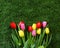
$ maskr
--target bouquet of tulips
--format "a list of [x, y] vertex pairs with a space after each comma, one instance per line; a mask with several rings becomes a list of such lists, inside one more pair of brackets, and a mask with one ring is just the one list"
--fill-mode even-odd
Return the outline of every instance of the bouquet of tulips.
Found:
[[22, 21], [20, 21], [19, 24], [14, 23], [16, 22], [11, 22], [10, 24], [10, 28], [12, 28], [12, 32], [11, 35], [12, 39], [12, 43], [14, 47], [15, 48], [47, 48], [51, 41], [52, 37], [52, 34], [51, 36], [50, 31], [48, 25], [46, 21], [34, 23], [31, 25], [29, 25], [26, 29], [26, 26], [24, 22]]

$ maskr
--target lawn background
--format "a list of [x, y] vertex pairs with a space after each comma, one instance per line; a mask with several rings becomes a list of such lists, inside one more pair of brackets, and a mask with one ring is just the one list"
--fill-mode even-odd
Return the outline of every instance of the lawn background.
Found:
[[11, 35], [11, 30], [9, 29], [9, 25], [11, 21], [13, 21], [17, 23], [19, 23], [19, 21], [24, 20], [24, 21], [26, 24], [27, 25], [31, 25], [31, 24], [36, 22], [39, 21], [44, 21], [44, 20], [48, 21], [51, 32], [53, 35], [52, 41], [48, 48], [60, 48], [60, 0], [0, 0], [0, 48], [13, 48], [11, 42], [11, 37], [10, 39]]

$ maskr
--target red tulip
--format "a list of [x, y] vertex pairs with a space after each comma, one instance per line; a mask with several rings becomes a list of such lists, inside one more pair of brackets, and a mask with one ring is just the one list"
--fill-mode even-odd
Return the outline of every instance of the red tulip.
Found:
[[37, 22], [36, 25], [37, 28], [41, 28], [42, 25], [41, 22]]
[[12, 29], [16, 29], [16, 23], [15, 22], [11, 22], [10, 25], [10, 26]]
[[28, 26], [28, 31], [31, 32], [32, 32], [33, 28], [32, 30], [32, 26]]

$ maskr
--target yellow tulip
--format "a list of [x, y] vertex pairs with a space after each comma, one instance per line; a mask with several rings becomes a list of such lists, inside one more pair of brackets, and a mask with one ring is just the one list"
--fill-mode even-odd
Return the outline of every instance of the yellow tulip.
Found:
[[38, 30], [37, 28], [37, 33], [38, 35], [41, 34], [41, 28], [39, 28]]
[[19, 32], [19, 36], [22, 37], [24, 37], [24, 31], [20, 30], [17, 32]]
[[49, 28], [46, 28], [45, 30], [47, 35], [48, 33], [49, 35], [50, 30], [49, 32]]
[[36, 26], [35, 22], [32, 26], [33, 30], [37, 29], [36, 28]]

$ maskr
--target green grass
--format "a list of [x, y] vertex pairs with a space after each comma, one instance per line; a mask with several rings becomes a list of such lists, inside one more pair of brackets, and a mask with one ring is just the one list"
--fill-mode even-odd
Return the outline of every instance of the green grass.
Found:
[[10, 36], [11, 38], [11, 32], [9, 28], [9, 25], [11, 21], [13, 21], [17, 23], [19, 23], [19, 21], [24, 20], [24, 21], [26, 24], [27, 25], [31, 25], [31, 24], [36, 22], [39, 21], [44, 21], [44, 20], [48, 21], [51, 32], [53, 35], [52, 41], [48, 48], [50, 47], [51, 48], [60, 48], [60, 0], [0, 0], [0, 48], [14, 48], [12, 46]]

